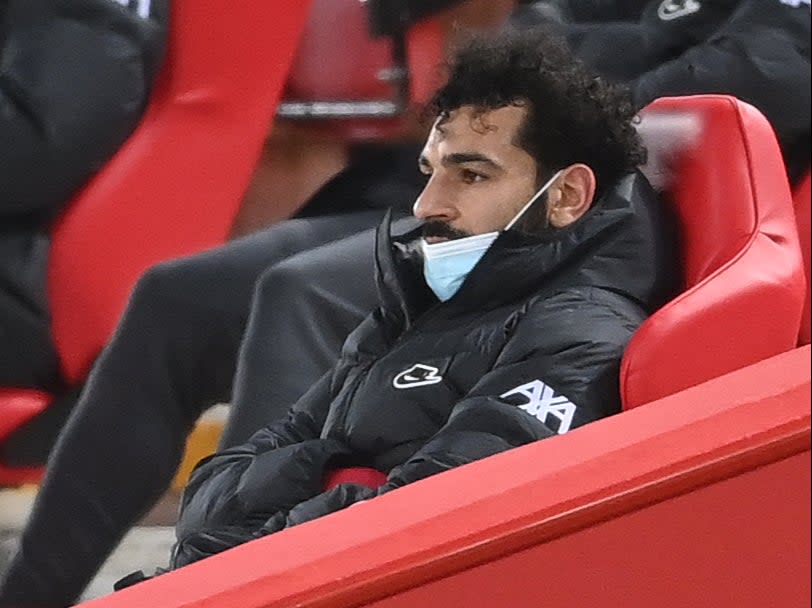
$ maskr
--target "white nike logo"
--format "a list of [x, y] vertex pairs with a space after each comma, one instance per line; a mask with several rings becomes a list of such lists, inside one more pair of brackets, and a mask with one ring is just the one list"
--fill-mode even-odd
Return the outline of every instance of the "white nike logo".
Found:
[[439, 369], [435, 367], [418, 363], [398, 374], [393, 381], [393, 387], [400, 389], [406, 389], [434, 384], [441, 382], [443, 377], [439, 373]]

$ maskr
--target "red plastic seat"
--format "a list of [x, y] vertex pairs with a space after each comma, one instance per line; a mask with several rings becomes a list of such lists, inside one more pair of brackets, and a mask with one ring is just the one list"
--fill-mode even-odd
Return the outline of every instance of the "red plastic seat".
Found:
[[812, 234], [810, 227], [810, 186], [811, 176], [809, 172], [796, 188], [793, 197], [794, 205], [802, 252], [804, 257], [805, 270], [807, 285], [806, 300], [799, 337], [799, 347], [810, 343], [811, 324], [810, 319], [811, 310], [810, 299], [810, 291], [812, 287], [812, 278], [810, 274], [810, 241]]
[[283, 103], [279, 106], [279, 117], [286, 119], [307, 121], [310, 128], [319, 123], [331, 133], [350, 140], [365, 140], [386, 138], [397, 134], [410, 107], [426, 102], [439, 83], [439, 66], [445, 53], [444, 28], [439, 19], [432, 17], [411, 25], [403, 34], [401, 42], [394, 36], [373, 37], [370, 31], [370, 16], [364, 3], [353, 0], [314, 0], [285, 90]]
[[[141, 125], [119, 152], [71, 203], [53, 231], [48, 280], [53, 333], [66, 382], [79, 383], [115, 328], [136, 279], [149, 267], [163, 260], [224, 243], [272, 122], [307, 15], [310, 2], [229, 2], [225, 0], [173, 0], [169, 53]], [[39, 413], [50, 401], [41, 392], [10, 390], [0, 393], [0, 441], [20, 424]], [[32, 472], [11, 471], [0, 466], [0, 485], [31, 480]]]
[[659, 99], [644, 110], [641, 132], [651, 154], [647, 172], [654, 185], [665, 189], [673, 204], [681, 231], [684, 291], [645, 322], [630, 342], [621, 364], [621, 391], [624, 408], [633, 408], [796, 347], [805, 292], [802, 260], [790, 194], [782, 159], [772, 128], [757, 109], [731, 97], [710, 95]]

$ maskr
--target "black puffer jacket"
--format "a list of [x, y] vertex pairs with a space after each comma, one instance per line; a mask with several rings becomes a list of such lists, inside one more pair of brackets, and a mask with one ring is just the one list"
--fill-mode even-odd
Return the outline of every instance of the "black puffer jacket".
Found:
[[[180, 566], [254, 538], [344, 507], [354, 502], [481, 458], [560, 433], [620, 411], [618, 383], [619, 361], [630, 336], [669, 290], [663, 278], [673, 275], [671, 242], [659, 202], [643, 176], [631, 174], [579, 221], [545, 239], [509, 231], [500, 235], [452, 299], [440, 304], [426, 286], [413, 249], [414, 233], [390, 243], [387, 223], [380, 230], [377, 253], [380, 307], [348, 337], [338, 364], [293, 407], [286, 422], [260, 430], [249, 442], [201, 461], [193, 474], [183, 500], [173, 565]], [[377, 492], [348, 483], [322, 494], [324, 468], [352, 465], [373, 466], [388, 474], [388, 482]]]

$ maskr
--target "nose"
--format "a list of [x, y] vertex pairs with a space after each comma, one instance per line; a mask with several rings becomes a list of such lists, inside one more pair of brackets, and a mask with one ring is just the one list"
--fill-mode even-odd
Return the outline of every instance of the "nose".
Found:
[[449, 202], [449, 198], [443, 195], [442, 189], [434, 181], [434, 177], [431, 177], [413, 206], [413, 214], [417, 219], [424, 220], [441, 221], [448, 223], [458, 218], [458, 213], [454, 205]]

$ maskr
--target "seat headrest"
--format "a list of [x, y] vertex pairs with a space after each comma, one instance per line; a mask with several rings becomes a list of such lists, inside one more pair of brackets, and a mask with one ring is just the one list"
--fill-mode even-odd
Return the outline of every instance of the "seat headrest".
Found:
[[679, 99], [661, 100], [652, 104], [642, 112], [638, 129], [648, 150], [648, 161], [643, 171], [655, 187], [664, 193], [674, 207], [683, 242], [691, 245], [683, 249], [683, 276], [686, 288], [696, 284], [733, 257], [753, 233], [756, 220], [753, 204], [735, 205], [732, 201], [751, 201], [753, 196], [747, 170], [749, 163], [748, 145], [742, 134], [737, 108], [727, 98], [707, 96], [700, 104], [692, 104]]
[[640, 132], [651, 156], [644, 171], [672, 206], [679, 226], [684, 291], [645, 321], [628, 344], [621, 367], [621, 392], [624, 408], [635, 407], [793, 348], [797, 340], [804, 294], [802, 261], [785, 169], [774, 131], [758, 109], [721, 94], [658, 99], [641, 113]]

